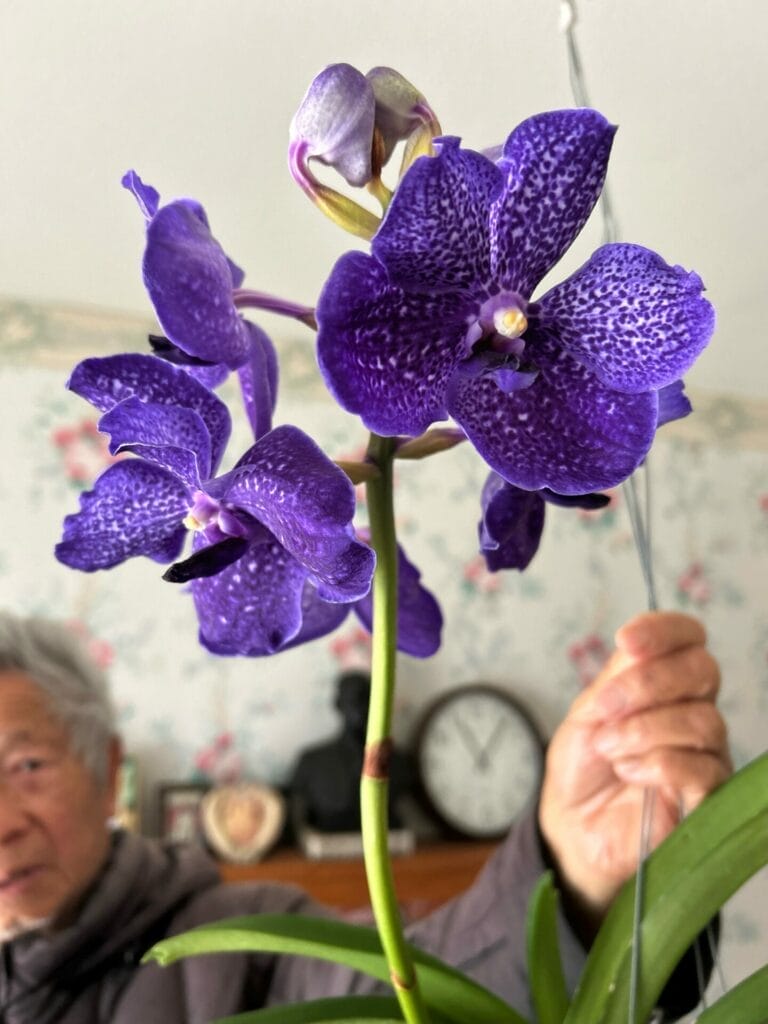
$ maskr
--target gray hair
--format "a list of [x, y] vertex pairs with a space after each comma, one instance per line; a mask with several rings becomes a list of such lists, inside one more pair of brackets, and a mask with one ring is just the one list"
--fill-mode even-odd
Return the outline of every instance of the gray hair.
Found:
[[30, 677], [44, 693], [55, 716], [67, 729], [72, 749], [82, 760], [100, 785], [107, 780], [109, 743], [116, 732], [115, 714], [104, 673], [87, 653], [82, 643], [72, 631], [61, 623], [36, 617], [22, 618], [0, 610], [0, 671], [19, 671]]

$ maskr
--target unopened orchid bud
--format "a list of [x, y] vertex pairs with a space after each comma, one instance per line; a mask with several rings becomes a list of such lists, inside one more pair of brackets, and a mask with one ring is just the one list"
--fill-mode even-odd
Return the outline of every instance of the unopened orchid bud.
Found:
[[418, 156], [430, 154], [432, 138], [441, 134], [441, 129], [436, 116], [423, 95], [406, 79], [399, 72], [387, 67], [377, 67], [370, 70], [366, 76], [375, 96], [375, 128], [380, 134], [382, 141], [382, 167], [389, 160], [397, 144], [402, 141], [406, 141], [406, 154], [400, 172], [401, 176]]
[[290, 126], [289, 165], [294, 179], [325, 215], [347, 231], [366, 239], [373, 237], [380, 223], [379, 218], [356, 202], [317, 180], [310, 167], [310, 161], [315, 160], [336, 170], [353, 187], [364, 187], [372, 178], [372, 143], [374, 132], [375, 99], [370, 85], [361, 73], [348, 64], [334, 64], [324, 69], [312, 82]]
[[311, 167], [312, 160], [331, 167], [352, 187], [366, 187], [386, 211], [392, 192], [381, 180], [381, 171], [399, 142], [406, 141], [406, 146], [401, 175], [417, 156], [431, 152], [431, 140], [440, 130], [434, 114], [424, 98], [402, 75], [390, 68], [373, 68], [366, 77], [348, 64], [333, 64], [324, 69], [313, 81], [292, 121], [290, 130], [289, 163], [292, 176], [314, 203], [331, 219], [349, 232], [367, 239], [373, 238], [381, 219], [363, 206], [318, 180]]
[[[314, 159], [333, 168], [352, 186], [363, 187], [371, 178], [371, 149], [374, 126], [375, 102], [373, 93], [365, 77], [349, 64], [333, 64], [321, 71], [312, 82], [290, 125], [290, 153], [301, 153], [302, 165], [295, 167], [299, 174], [306, 171], [308, 161]], [[294, 174], [299, 184], [305, 187], [301, 177]], [[296, 161], [291, 160], [292, 172]]]

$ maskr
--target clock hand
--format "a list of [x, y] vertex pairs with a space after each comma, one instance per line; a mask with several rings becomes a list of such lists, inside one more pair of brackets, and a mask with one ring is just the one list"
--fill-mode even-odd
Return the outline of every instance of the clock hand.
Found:
[[490, 756], [491, 752], [498, 743], [499, 739], [503, 733], [505, 727], [508, 723], [508, 718], [502, 717], [496, 723], [488, 739], [481, 749], [479, 762], [480, 766], [484, 771], [489, 767]]
[[474, 734], [460, 717], [454, 719], [458, 732], [472, 756], [475, 766], [482, 769], [482, 760], [483, 750]]

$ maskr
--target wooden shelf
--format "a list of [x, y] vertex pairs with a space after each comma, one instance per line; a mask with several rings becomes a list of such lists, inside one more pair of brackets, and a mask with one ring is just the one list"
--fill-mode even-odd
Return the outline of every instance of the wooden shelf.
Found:
[[[415, 853], [393, 857], [393, 869], [398, 897], [410, 917], [418, 916], [445, 902], [468, 887], [497, 844], [484, 842], [445, 842], [418, 847]], [[250, 865], [220, 864], [222, 879], [227, 882], [263, 881], [296, 884], [320, 902], [341, 910], [367, 908], [369, 902], [362, 859], [310, 861], [295, 850], [279, 850], [262, 861]]]

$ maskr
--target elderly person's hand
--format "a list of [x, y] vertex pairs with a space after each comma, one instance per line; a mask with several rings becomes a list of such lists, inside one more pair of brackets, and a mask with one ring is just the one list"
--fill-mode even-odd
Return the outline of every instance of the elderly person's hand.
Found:
[[540, 826], [564, 888], [567, 904], [580, 915], [584, 930], [589, 933], [600, 920], [623, 882], [636, 870], [644, 789], [651, 786], [656, 790], [650, 846], [656, 846], [678, 823], [681, 808], [688, 812], [731, 773], [725, 725], [715, 706], [720, 677], [717, 663], [705, 647], [705, 628], [695, 619], [675, 612], [644, 613], [623, 626], [616, 635], [616, 651], [598, 677], [577, 699], [550, 744], [540, 807]]

